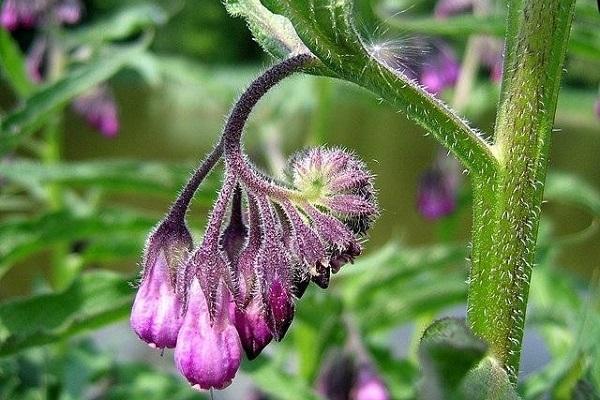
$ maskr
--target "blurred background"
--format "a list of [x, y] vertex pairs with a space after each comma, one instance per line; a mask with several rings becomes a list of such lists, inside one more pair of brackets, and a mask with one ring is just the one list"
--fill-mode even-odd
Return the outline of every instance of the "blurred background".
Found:
[[[273, 62], [253, 39], [243, 19], [230, 16], [220, 0], [146, 2], [130, 0], [46, 1], [4, 0], [2, 7], [0, 106], [4, 136], [16, 125], [22, 138], [1, 148], [0, 178], [0, 399], [202, 399], [174, 372], [171, 351], [161, 355], [139, 342], [126, 324], [139, 260], [146, 233], [166, 210], [191, 170], [215, 144], [231, 103], [258, 73]], [[416, 348], [422, 329], [439, 316], [464, 316], [467, 247], [471, 222], [469, 179], [424, 131], [364, 90], [336, 80], [308, 75], [289, 78], [264, 98], [251, 116], [244, 143], [252, 160], [271, 175], [282, 176], [287, 156], [308, 145], [342, 146], [358, 153], [375, 175], [382, 215], [369, 233], [365, 256], [336, 276], [326, 292], [314, 286], [297, 305], [297, 315], [284, 342], [272, 345], [256, 361], [246, 362], [231, 388], [214, 394], [215, 399], [259, 399], [349, 398], [353, 378], [331, 377], [327, 369], [348, 355], [364, 353], [395, 399], [414, 398], [419, 378]], [[579, 0], [557, 113], [547, 193], [540, 236], [538, 268], [534, 274], [522, 367], [520, 393], [527, 398], [557, 398], [591, 382], [585, 389], [593, 394], [600, 377], [597, 353], [600, 335], [581, 341], [582, 330], [599, 334], [597, 294], [600, 246], [596, 220], [600, 214], [600, 94], [600, 15], [593, 0]], [[359, 26], [367, 44], [456, 109], [484, 133], [492, 131], [499, 92], [504, 5], [503, 1], [383, 0], [360, 3]], [[198, 238], [221, 178], [215, 170], [198, 195], [189, 219]], [[337, 378], [349, 387], [328, 389]], [[11, 4], [16, 20], [8, 18]]]

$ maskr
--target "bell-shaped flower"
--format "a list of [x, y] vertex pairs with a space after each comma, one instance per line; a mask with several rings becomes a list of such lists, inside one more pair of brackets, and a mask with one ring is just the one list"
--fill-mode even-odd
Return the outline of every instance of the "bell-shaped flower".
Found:
[[240, 338], [242, 346], [249, 360], [255, 359], [271, 341], [273, 337], [271, 330], [266, 322], [262, 304], [258, 298], [254, 298], [242, 309], [236, 307], [234, 312], [235, 316], [234, 323]]
[[454, 86], [458, 79], [460, 74], [460, 64], [453, 51], [449, 46], [441, 42], [437, 42], [434, 48], [424, 61], [424, 64], [420, 70], [419, 81], [425, 88], [425, 89], [436, 96], [448, 88]]
[[114, 97], [110, 90], [107, 86], [98, 86], [76, 98], [72, 104], [73, 110], [80, 115], [85, 118], [88, 124], [106, 137], [114, 137], [118, 134], [120, 126], [117, 107]]
[[418, 192], [417, 207], [421, 215], [427, 219], [434, 220], [448, 215], [455, 211], [458, 191], [460, 186], [461, 176], [457, 161], [448, 157], [447, 155], [440, 153], [437, 157], [433, 167], [425, 172], [422, 177], [419, 185]]
[[372, 366], [368, 363], [361, 363], [357, 368], [357, 373], [353, 387], [350, 394], [350, 400], [389, 400], [391, 397], [387, 387], [381, 378], [377, 374]]
[[316, 382], [316, 391], [325, 398], [329, 400], [348, 400], [356, 374], [354, 360], [348, 353], [338, 350], [331, 350], [323, 363]]
[[230, 319], [230, 299], [225, 287], [221, 286], [219, 290], [218, 301], [218, 306], [213, 319], [210, 315], [205, 295], [198, 280], [194, 279], [189, 289], [188, 303], [187, 308], [179, 334], [174, 354], [176, 367], [183, 374], [193, 387], [200, 389], [223, 389], [229, 385], [239, 369], [242, 357], [242, 349], [239, 336]]
[[182, 224], [174, 224], [167, 219], [159, 225], [151, 234], [147, 241], [143, 262], [143, 269], [141, 283], [135, 298], [130, 318], [130, 324], [132, 328], [141, 339], [153, 347], [162, 348], [170, 348], [175, 347], [180, 326], [182, 322], [182, 304], [175, 290], [175, 280], [177, 271], [183, 263], [192, 246], [192, 239], [186, 227]]
[[287, 331], [292, 321], [294, 313], [292, 268], [288, 254], [285, 249], [283, 242], [281, 226], [276, 218], [272, 205], [266, 197], [256, 197], [262, 220], [262, 224], [264, 231], [263, 239], [256, 262], [257, 274], [260, 279], [259, 287], [267, 323], [275, 340], [280, 341]]

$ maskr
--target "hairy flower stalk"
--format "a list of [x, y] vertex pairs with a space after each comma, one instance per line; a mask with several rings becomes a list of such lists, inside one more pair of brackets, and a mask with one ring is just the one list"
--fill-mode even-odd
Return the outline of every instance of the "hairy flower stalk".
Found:
[[[292, 321], [296, 302], [311, 281], [324, 288], [329, 285], [330, 276], [361, 253], [361, 239], [378, 214], [371, 174], [357, 157], [342, 149], [312, 149], [298, 153], [290, 159], [288, 170], [290, 179], [286, 184], [276, 182], [257, 170], [242, 152], [241, 139], [245, 123], [252, 109], [265, 93], [283, 79], [315, 60], [311, 55], [302, 54], [277, 64], [255, 80], [233, 107], [218, 144], [195, 172], [166, 216], [148, 240], [141, 286], [136, 299], [132, 315], [132, 326], [142, 339], [158, 347], [175, 347], [175, 365], [194, 387], [199, 389], [224, 388], [231, 382], [240, 366], [242, 349], [250, 359], [254, 359], [271, 340], [282, 340]], [[195, 192], [204, 178], [224, 153], [225, 169], [223, 185], [209, 217], [202, 241], [192, 252], [191, 237], [185, 226], [185, 215]], [[176, 231], [189, 238], [185, 252], [177, 252], [178, 258], [171, 255], [179, 246], [168, 240]], [[166, 262], [155, 254], [165, 254]], [[169, 336], [169, 341], [155, 338]]]

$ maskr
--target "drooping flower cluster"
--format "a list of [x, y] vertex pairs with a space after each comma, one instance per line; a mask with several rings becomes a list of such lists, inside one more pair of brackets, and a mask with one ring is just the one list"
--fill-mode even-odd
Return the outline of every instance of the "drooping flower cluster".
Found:
[[[145, 253], [142, 279], [131, 315], [131, 325], [140, 338], [155, 347], [175, 347], [175, 365], [194, 387], [204, 389], [226, 387], [237, 373], [244, 351], [249, 359], [255, 359], [270, 341], [283, 339], [293, 319], [296, 300], [302, 296], [311, 281], [324, 288], [329, 285], [330, 277], [362, 252], [360, 239], [375, 219], [377, 212], [372, 176], [355, 155], [340, 149], [313, 149], [299, 153], [290, 159], [288, 170], [290, 179], [287, 185], [278, 184], [257, 171], [240, 151], [241, 130], [252, 107], [267, 89], [311, 59], [304, 54], [283, 62], [259, 77], [240, 99], [231, 113], [220, 143], [193, 176], [166, 218], [150, 236]], [[195, 190], [224, 151], [225, 157], [225, 174], [223, 184], [209, 217], [202, 241], [192, 252], [191, 236], [185, 226], [184, 215]]]

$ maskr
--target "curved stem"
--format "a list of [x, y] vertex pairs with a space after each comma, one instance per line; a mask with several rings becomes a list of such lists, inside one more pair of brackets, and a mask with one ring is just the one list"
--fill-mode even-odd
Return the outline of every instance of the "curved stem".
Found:
[[241, 149], [241, 138], [245, 124], [252, 110], [260, 99], [273, 87], [287, 77], [316, 60], [311, 54], [301, 54], [292, 57], [270, 68], [257, 78], [240, 97], [234, 106], [227, 120], [222, 136], [227, 166], [233, 170], [246, 185], [275, 198], [298, 197], [298, 193], [266, 179], [257, 173], [249, 161], [245, 159]]
[[178, 222], [183, 222], [186, 213], [190, 203], [193, 198], [196, 191], [204, 179], [220, 159], [223, 153], [223, 141], [222, 137], [213, 149], [200, 164], [194, 172], [191, 178], [187, 182], [176, 200], [172, 205], [168, 214], [167, 220], [168, 219]]
[[195, 193], [202, 182], [219, 160], [225, 151], [228, 166], [248, 185], [267, 193], [277, 196], [293, 196], [297, 194], [293, 191], [279, 186], [258, 175], [244, 157], [241, 150], [241, 138], [243, 129], [251, 111], [260, 99], [274, 86], [282, 80], [313, 61], [314, 57], [309, 54], [300, 54], [273, 66], [266, 71], [254, 81], [250, 85], [240, 97], [233, 107], [219, 141], [194, 172], [171, 207], [166, 219], [179, 223], [184, 221], [186, 212]]

